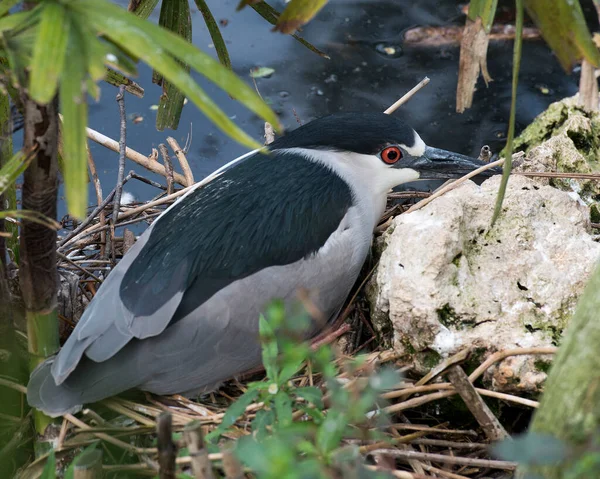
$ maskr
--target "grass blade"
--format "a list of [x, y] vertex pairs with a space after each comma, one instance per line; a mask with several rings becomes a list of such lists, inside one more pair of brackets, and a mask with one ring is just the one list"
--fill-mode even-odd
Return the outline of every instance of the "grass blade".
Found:
[[37, 223], [47, 227], [51, 229], [57, 230], [62, 226], [57, 221], [46, 216], [36, 211], [28, 210], [12, 210], [10, 211], [0, 211], [0, 219], [14, 218], [18, 218], [24, 220]]
[[31, 73], [30, 88], [29, 92], [32, 99], [41, 104], [47, 104], [55, 96], [65, 60], [70, 23], [64, 6], [60, 3], [44, 2], [42, 10], [38, 36], [34, 46], [32, 63], [30, 67]]
[[63, 144], [64, 177], [67, 205], [71, 215], [81, 219], [85, 216], [88, 196], [87, 185], [88, 180], [86, 143], [87, 103], [84, 87], [87, 74], [87, 58], [82, 34], [77, 26], [73, 24], [68, 46], [69, 61], [64, 66], [64, 76], [60, 84], [60, 107], [63, 119], [63, 128], [61, 128]]
[[231, 70], [231, 62], [227, 48], [217, 23], [205, 0], [195, 0], [196, 5], [203, 16], [206, 25], [209, 32], [219, 59], [222, 65]]
[[[166, 128], [177, 130], [185, 99], [185, 95], [170, 82], [162, 77], [162, 75], [153, 75], [153, 81], [163, 86], [163, 91], [160, 98], [156, 121], [156, 126], [159, 131], [163, 131]], [[189, 4], [187, 0], [163, 0], [161, 8], [159, 23], [161, 26], [177, 34], [186, 40], [191, 43], [192, 35], [192, 28], [190, 10]], [[188, 65], [178, 62], [188, 74], [190, 69]]]
[[[260, 16], [272, 25], [276, 25], [280, 14], [279, 12], [266, 2], [263, 1], [249, 4]], [[291, 36], [304, 46], [313, 52], [326, 59], [330, 59], [329, 55], [315, 47], [315, 46], [301, 37], [294, 33]]]
[[143, 88], [139, 84], [123, 75], [109, 68], [106, 73], [104, 80], [111, 85], [116, 86], [124, 85], [127, 92], [139, 98], [143, 98], [145, 92]]
[[289, 34], [293, 33], [299, 28], [309, 22], [326, 4], [328, 0], [291, 0], [291, 1], [279, 17], [275, 30]]
[[4, 164], [0, 170], [0, 195], [2, 195], [19, 177], [27, 168], [34, 157], [32, 154], [26, 154], [21, 150], [15, 154]]
[[479, 16], [481, 19], [485, 30], [489, 35], [493, 22], [497, 7], [498, 0], [471, 0], [468, 7], [468, 17], [475, 22]]
[[523, 0], [516, 0], [516, 24], [515, 39], [513, 57], [512, 90], [511, 104], [507, 145], [505, 152], [505, 162], [503, 166], [503, 173], [494, 211], [491, 224], [493, 226], [502, 212], [502, 206], [512, 166], [513, 141], [514, 137], [516, 113], [516, 103], [519, 71], [521, 58], [523, 25], [524, 17]]
[[525, 0], [524, 5], [529, 15], [540, 30], [543, 37], [558, 58], [565, 71], [570, 72], [575, 63], [584, 58], [591, 64], [597, 67], [600, 65], [600, 53], [594, 43], [588, 29], [578, 0]]
[[144, 20], [148, 18], [152, 13], [158, 4], [158, 0], [141, 0], [138, 2], [130, 0], [128, 10]]
[[8, 13], [10, 9], [17, 5], [17, 4], [21, 3], [21, 0], [3, 0], [0, 4], [0, 17], [2, 17]]

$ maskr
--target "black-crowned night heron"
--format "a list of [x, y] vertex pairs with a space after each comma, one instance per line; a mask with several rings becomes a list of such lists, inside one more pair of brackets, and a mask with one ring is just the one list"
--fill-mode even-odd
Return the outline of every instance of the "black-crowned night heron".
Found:
[[[388, 190], [400, 184], [421, 179], [447, 179], [461, 176], [484, 164], [476, 159], [428, 147], [414, 130], [395, 117], [379, 113], [342, 113], [315, 120], [275, 140], [270, 146], [270, 155], [254, 151], [238, 158], [185, 194], [151, 225], [108, 276], [58, 355], [41, 364], [32, 374], [28, 388], [28, 403], [52, 416], [77, 411], [81, 406], [135, 388], [161, 394], [194, 395], [212, 390], [224, 381], [262, 364], [258, 325], [260, 312], [276, 298], [291, 306], [299, 290], [308, 291], [310, 301], [327, 318], [335, 318], [358, 276], [371, 246], [373, 231], [384, 211]], [[313, 327], [308, 336], [319, 333], [319, 327]], [[489, 176], [500, 171], [494, 168], [483, 175]]]

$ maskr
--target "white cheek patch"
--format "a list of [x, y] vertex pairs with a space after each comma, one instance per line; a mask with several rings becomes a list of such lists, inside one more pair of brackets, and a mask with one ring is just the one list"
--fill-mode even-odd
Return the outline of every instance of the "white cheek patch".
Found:
[[394, 169], [394, 178], [397, 182], [398, 185], [404, 183], [418, 180], [420, 177], [420, 173], [414, 169], [408, 168], [403, 168], [399, 169]]
[[411, 156], [416, 157], [421, 157], [425, 153], [426, 145], [419, 135], [413, 130], [414, 136], [414, 142], [413, 146], [409, 147], [405, 146], [406, 145], [401, 145]]

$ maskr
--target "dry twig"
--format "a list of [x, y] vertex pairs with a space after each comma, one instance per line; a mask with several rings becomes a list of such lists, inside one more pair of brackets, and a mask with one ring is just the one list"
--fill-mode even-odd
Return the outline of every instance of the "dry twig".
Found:
[[448, 369], [447, 375], [466, 405], [480, 425], [490, 441], [498, 441], [509, 437], [509, 435], [489, 408], [481, 398], [469, 380], [463, 369], [459, 365], [454, 365]]

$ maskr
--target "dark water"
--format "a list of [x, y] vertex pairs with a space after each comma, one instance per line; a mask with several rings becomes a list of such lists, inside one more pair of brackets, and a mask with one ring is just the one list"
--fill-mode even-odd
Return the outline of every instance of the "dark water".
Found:
[[[235, 12], [238, 0], [210, 1], [216, 20], [226, 19], [229, 23], [221, 30], [228, 46], [235, 71], [250, 83], [249, 70], [257, 66], [274, 67], [275, 73], [270, 77], [256, 80], [261, 93], [272, 104], [287, 128], [295, 128], [297, 124], [293, 111], [305, 122], [315, 117], [343, 110], [384, 110], [425, 76], [431, 77], [431, 83], [396, 113], [406, 119], [421, 135], [427, 144], [476, 156], [482, 144], [489, 144], [497, 153], [504, 145], [510, 102], [510, 84], [512, 61], [512, 41], [490, 43], [489, 51], [489, 71], [494, 80], [487, 89], [480, 80], [472, 109], [461, 115], [454, 111], [459, 52], [457, 44], [427, 49], [403, 45], [403, 34], [409, 27], [428, 26], [465, 25], [459, 3], [454, 1], [364, 1], [332, 0], [301, 34], [331, 56], [331, 60], [320, 58], [290, 37], [271, 32], [270, 26], [250, 8]], [[247, 150], [218, 131], [191, 102], [185, 106], [178, 132], [155, 130], [155, 111], [149, 108], [158, 101], [161, 89], [151, 83], [151, 70], [142, 66], [138, 80], [147, 91], [144, 99], [127, 96], [126, 105], [128, 116], [127, 144], [145, 155], [171, 134], [183, 145], [189, 130], [193, 131], [193, 140], [188, 157], [197, 180]], [[521, 67], [517, 121], [519, 129], [527, 124], [553, 101], [576, 93], [578, 77], [566, 75], [543, 42], [538, 40], [525, 42]], [[103, 85], [101, 103], [91, 106], [90, 126], [117, 140], [119, 120], [114, 87]], [[207, 91], [228, 115], [259, 140], [263, 137], [263, 123], [217, 88], [197, 75]], [[105, 194], [115, 185], [117, 155], [93, 143], [92, 148]], [[215, 54], [201, 16], [193, 7], [193, 42], [200, 48]], [[147, 199], [157, 191], [133, 181], [124, 189], [140, 200]], [[131, 169], [159, 180], [128, 160], [126, 171]], [[394, 46], [397, 54], [389, 56], [382, 52], [384, 46]], [[136, 125], [130, 119], [139, 115], [145, 119]], [[284, 3], [279, 1], [272, 4], [282, 10]], [[158, 19], [158, 9], [153, 18]]]

